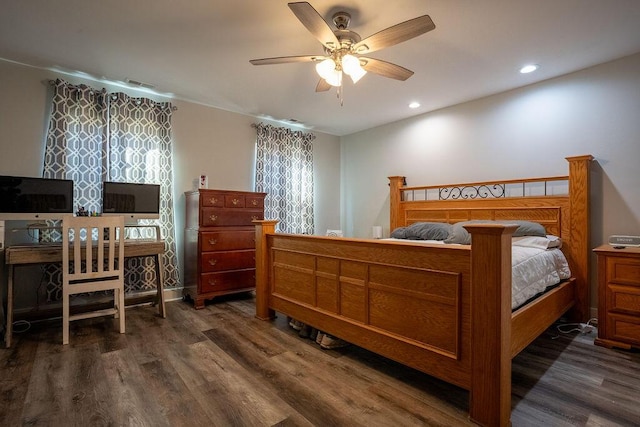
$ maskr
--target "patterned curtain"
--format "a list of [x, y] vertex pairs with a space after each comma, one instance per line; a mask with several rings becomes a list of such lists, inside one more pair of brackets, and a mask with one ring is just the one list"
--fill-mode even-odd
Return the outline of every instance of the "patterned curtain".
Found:
[[[54, 86], [53, 105], [45, 149], [43, 177], [74, 179], [74, 203], [91, 211], [99, 211], [102, 194], [102, 182], [106, 181], [161, 184], [160, 219], [144, 221], [144, 225], [159, 224], [166, 243], [164, 258], [164, 287], [177, 287], [179, 280], [178, 276], [173, 215], [172, 184], [171, 117], [173, 109], [170, 103], [158, 103], [145, 98], [133, 98], [121, 93], [107, 94], [105, 90], [97, 91], [84, 85], [74, 86], [58, 79]], [[125, 279], [126, 292], [155, 289], [155, 272], [152, 257], [128, 258]], [[47, 297], [49, 301], [61, 300], [60, 272], [48, 270], [47, 275]], [[149, 233], [153, 233], [152, 229], [141, 229]], [[142, 237], [156, 237], [149, 234]]]
[[70, 85], [61, 80], [55, 80], [53, 104], [45, 148], [43, 178], [70, 179], [74, 181], [74, 202], [76, 207], [83, 206], [87, 210], [96, 211], [100, 209], [102, 182], [106, 177], [106, 137], [107, 110], [105, 102], [106, 91], [97, 91], [84, 85], [76, 86]]
[[313, 147], [312, 142], [316, 137], [311, 133], [305, 133], [284, 128], [277, 128], [267, 124], [256, 124], [257, 134], [256, 165], [256, 176], [255, 183], [256, 191], [268, 193], [265, 200], [265, 218], [279, 220], [277, 231], [289, 233], [304, 234], [313, 234], [314, 230], [313, 189]]

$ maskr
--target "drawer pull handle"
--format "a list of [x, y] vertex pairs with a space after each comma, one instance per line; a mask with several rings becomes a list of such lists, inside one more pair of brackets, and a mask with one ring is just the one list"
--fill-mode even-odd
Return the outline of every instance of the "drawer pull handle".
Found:
[[210, 245], [216, 245], [217, 243], [217, 239], [209, 239], [209, 241], [208, 241]]
[[209, 279], [208, 282], [209, 285], [214, 286], [216, 285], [216, 280], [214, 279]]
[[218, 218], [217, 215], [210, 215], [210, 217], [209, 217], [211, 221], [215, 222], [217, 219]]
[[213, 197], [211, 198], [210, 199], [210, 203], [215, 205], [216, 203], [217, 205], [218, 199], [214, 197]]
[[252, 204], [253, 206], [257, 206], [258, 204], [257, 200], [253, 199], [255, 200], [252, 200]]
[[232, 199], [232, 203], [233, 205], [237, 205], [239, 203], [239, 199]]
[[254, 215], [252, 215], [251, 218], [253, 220], [257, 220], [258, 218], [258, 216]]
[[217, 260], [215, 259], [211, 259], [208, 261], [211, 266], [215, 266], [217, 264]]

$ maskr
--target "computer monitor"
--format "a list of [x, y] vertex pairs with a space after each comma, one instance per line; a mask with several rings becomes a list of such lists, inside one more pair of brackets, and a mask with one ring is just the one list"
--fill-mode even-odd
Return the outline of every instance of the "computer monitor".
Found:
[[135, 222], [139, 219], [159, 219], [160, 195], [160, 185], [154, 184], [146, 184], [119, 182], [103, 182], [102, 201], [102, 215], [124, 215], [127, 223]]
[[0, 175], [0, 221], [18, 220], [22, 221], [57, 220], [62, 219], [64, 215], [73, 213], [73, 180]]

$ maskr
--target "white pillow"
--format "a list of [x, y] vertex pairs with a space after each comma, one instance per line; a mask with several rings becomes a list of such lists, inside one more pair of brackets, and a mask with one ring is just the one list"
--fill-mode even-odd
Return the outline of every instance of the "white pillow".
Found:
[[536, 236], [532, 236], [512, 237], [512, 246], [518, 246], [529, 247], [543, 249], [561, 248], [562, 244], [561, 240], [558, 236], [548, 235], [545, 237]]

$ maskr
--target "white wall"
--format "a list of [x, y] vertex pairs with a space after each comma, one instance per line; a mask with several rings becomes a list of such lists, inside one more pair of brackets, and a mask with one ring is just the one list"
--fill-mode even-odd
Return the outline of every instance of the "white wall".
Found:
[[[208, 174], [209, 188], [253, 191], [254, 155], [256, 132], [250, 125], [259, 119], [201, 105], [108, 85], [98, 82], [0, 60], [0, 175], [42, 176], [44, 145], [51, 93], [48, 81], [58, 77], [75, 84], [83, 83], [96, 88], [106, 87], [110, 91], [122, 91], [134, 96], [144, 96], [161, 101], [170, 101], [179, 108], [172, 117], [173, 133], [175, 217], [176, 222], [178, 258], [182, 272], [182, 248], [184, 221], [184, 192], [193, 189], [193, 180], [201, 174]], [[337, 228], [340, 222], [339, 168], [340, 140], [335, 136], [314, 132], [314, 171], [316, 207], [315, 212], [316, 233], [323, 235], [327, 228]]]
[[395, 123], [342, 137], [343, 228], [350, 237], [370, 237], [372, 225], [384, 225], [386, 237], [389, 233], [389, 217], [388, 176], [405, 175], [409, 185], [424, 185], [472, 182], [486, 180], [564, 175], [568, 174], [567, 156], [593, 154], [596, 160], [592, 168], [592, 202], [591, 217], [592, 247], [601, 244], [612, 234], [627, 234], [640, 235], [640, 148], [640, 54], [632, 56], [516, 90], [451, 107]]

